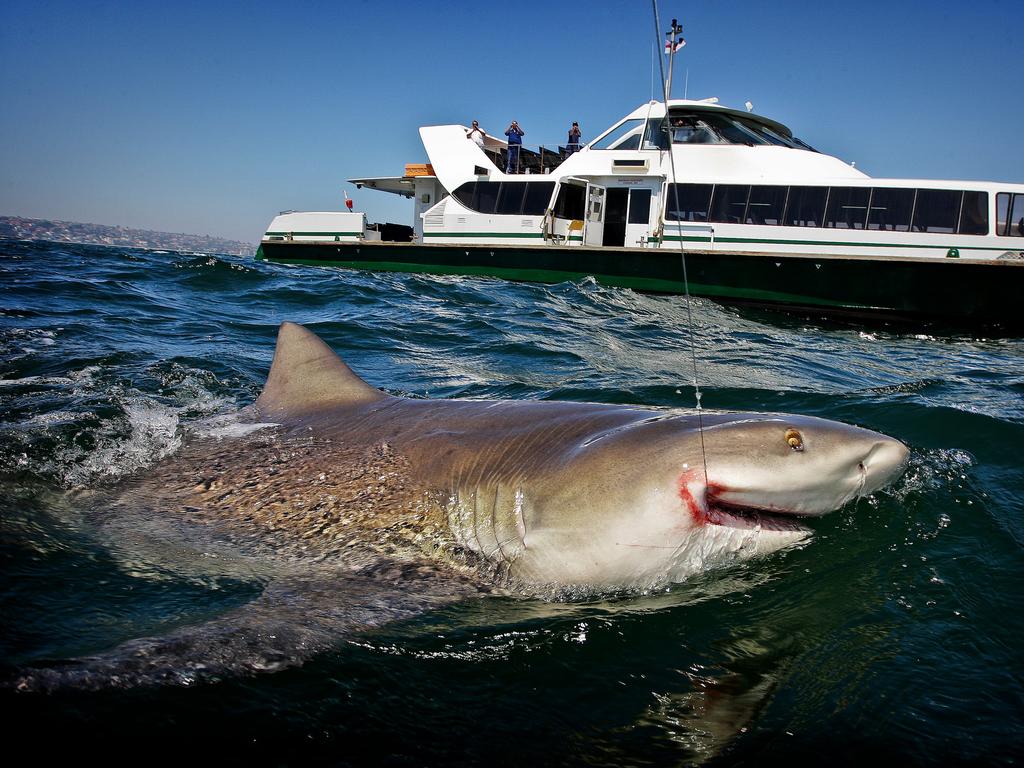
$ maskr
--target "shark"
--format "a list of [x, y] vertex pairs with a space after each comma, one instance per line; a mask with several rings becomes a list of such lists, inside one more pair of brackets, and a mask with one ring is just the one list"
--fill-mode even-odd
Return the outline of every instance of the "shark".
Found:
[[562, 601], [624, 592], [645, 593], [685, 581], [699, 572], [802, 545], [813, 534], [806, 522], [880, 490], [901, 476], [910, 453], [902, 442], [874, 431], [820, 418], [787, 414], [672, 410], [613, 404], [519, 400], [417, 399], [390, 394], [364, 381], [318, 336], [299, 324], [283, 322], [265, 387], [245, 417], [263, 427], [239, 438], [197, 441], [95, 505], [91, 518], [110, 546], [136, 565], [140, 560], [199, 578], [212, 568], [219, 575], [249, 580], [259, 586], [254, 599], [200, 624], [129, 641], [109, 650], [52, 666], [21, 671], [14, 685], [20, 690], [193, 682], [232, 674], [264, 672], [298, 664], [349, 635], [475, 597], [498, 594]]

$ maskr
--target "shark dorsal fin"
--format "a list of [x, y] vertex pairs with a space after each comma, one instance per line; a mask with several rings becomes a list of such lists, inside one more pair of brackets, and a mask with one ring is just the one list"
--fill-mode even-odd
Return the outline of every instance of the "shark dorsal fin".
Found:
[[261, 413], [274, 418], [286, 415], [299, 415], [331, 406], [355, 405], [385, 399], [386, 395], [365, 382], [348, 367], [329, 346], [316, 335], [302, 326], [291, 322], [285, 322], [280, 325], [273, 361], [264, 389], [255, 404]]

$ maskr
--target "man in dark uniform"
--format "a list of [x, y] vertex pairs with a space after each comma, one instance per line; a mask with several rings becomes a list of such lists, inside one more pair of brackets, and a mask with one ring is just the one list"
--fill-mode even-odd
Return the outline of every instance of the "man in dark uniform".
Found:
[[517, 121], [513, 120], [506, 132], [508, 147], [508, 155], [506, 173], [519, 173], [519, 152], [523, 137], [525, 133], [519, 126]]
[[568, 133], [567, 151], [567, 155], [579, 151], [580, 147], [581, 131], [576, 121], [573, 121], [572, 125]]

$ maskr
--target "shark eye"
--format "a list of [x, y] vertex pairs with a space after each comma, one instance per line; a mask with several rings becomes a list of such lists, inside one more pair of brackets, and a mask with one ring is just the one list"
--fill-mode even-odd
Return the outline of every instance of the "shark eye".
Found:
[[804, 451], [804, 444], [801, 434], [796, 429], [790, 428], [785, 433], [784, 438], [788, 446], [795, 451]]

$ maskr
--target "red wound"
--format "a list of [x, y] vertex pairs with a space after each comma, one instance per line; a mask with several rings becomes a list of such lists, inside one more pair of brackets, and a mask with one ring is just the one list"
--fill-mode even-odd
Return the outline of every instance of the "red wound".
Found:
[[723, 491], [722, 486], [714, 483], [708, 483], [705, 495], [704, 504], [700, 503], [694, 496], [689, 487], [690, 483], [698, 479], [698, 474], [691, 470], [680, 475], [678, 483], [678, 494], [685, 508], [690, 514], [697, 525], [716, 524], [721, 524], [721, 517], [713, 501]]
[[690, 514], [697, 525], [704, 525], [709, 522], [707, 511], [694, 497], [689, 488], [689, 483], [695, 479], [696, 473], [691, 470], [680, 475], [678, 483], [678, 494], [685, 508]]

